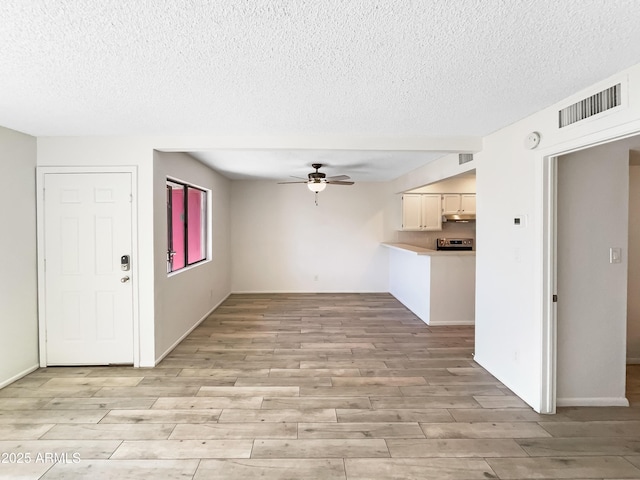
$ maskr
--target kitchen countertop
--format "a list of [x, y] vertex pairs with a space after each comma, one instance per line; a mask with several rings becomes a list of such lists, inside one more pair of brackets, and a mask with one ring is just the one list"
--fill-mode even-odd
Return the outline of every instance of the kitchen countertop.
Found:
[[387, 242], [381, 244], [386, 247], [399, 250], [418, 255], [437, 256], [475, 256], [477, 252], [473, 251], [441, 251], [400, 243], [385, 243]]

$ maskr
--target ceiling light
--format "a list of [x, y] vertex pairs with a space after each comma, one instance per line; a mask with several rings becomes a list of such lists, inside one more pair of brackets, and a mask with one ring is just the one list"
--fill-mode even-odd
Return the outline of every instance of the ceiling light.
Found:
[[319, 192], [323, 191], [326, 187], [326, 182], [315, 181], [313, 182], [308, 182], [307, 185], [309, 189], [313, 192]]

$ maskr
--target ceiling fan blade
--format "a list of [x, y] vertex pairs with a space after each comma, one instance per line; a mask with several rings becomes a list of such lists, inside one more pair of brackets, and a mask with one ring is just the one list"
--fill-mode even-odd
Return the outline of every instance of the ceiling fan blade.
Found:
[[352, 185], [355, 183], [352, 181], [327, 181], [326, 183], [334, 185]]
[[310, 183], [306, 180], [304, 181], [292, 181], [282, 182], [278, 182], [278, 184], [303, 184]]
[[296, 178], [296, 179], [308, 181], [308, 178], [296, 176], [289, 176], [292, 178]]
[[349, 180], [350, 178], [349, 176], [345, 175], [338, 175], [336, 176], [329, 177], [325, 180], [330, 181], [340, 181]]

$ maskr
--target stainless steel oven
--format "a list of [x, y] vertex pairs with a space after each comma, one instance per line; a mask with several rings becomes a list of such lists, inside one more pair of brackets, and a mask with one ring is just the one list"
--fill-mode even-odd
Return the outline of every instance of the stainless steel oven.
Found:
[[436, 250], [449, 251], [469, 251], [473, 250], [474, 244], [474, 240], [471, 238], [440, 238], [436, 240]]

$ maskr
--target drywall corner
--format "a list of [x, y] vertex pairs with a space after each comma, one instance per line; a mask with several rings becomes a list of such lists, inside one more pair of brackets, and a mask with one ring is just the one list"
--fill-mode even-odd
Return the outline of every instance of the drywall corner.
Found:
[[10, 383], [29, 373], [38, 363], [37, 273], [36, 238], [36, 181], [35, 170], [37, 159], [37, 138], [19, 132], [0, 127], [0, 170], [3, 180], [3, 187], [0, 191], [0, 202], [3, 206], [3, 222], [8, 227], [0, 237], [0, 250], [5, 252], [0, 273], [0, 387]]

